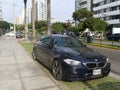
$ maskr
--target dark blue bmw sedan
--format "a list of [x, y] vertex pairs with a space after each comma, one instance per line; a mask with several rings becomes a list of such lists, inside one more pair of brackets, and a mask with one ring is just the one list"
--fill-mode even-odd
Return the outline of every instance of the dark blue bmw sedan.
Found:
[[105, 56], [104, 56], [95, 50], [91, 49], [87, 47], [85, 46], [87, 45], [82, 44], [79, 40], [74, 37], [69, 36], [65, 35], [52, 34], [54, 35], [50, 35], [42, 37], [41, 39], [36, 42], [33, 48], [33, 52], [32, 55], [34, 60], [38, 60], [39, 61], [51, 69], [53, 74], [54, 78], [58, 80], [66, 80], [71, 81], [92, 79], [97, 78], [103, 77], [108, 75], [110, 71], [110, 65], [109, 58]]

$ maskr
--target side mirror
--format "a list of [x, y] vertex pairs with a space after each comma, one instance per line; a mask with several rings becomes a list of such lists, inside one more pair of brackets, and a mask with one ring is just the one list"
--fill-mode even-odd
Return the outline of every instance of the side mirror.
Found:
[[46, 46], [47, 47], [50, 49], [54, 46], [50, 43], [47, 43]]

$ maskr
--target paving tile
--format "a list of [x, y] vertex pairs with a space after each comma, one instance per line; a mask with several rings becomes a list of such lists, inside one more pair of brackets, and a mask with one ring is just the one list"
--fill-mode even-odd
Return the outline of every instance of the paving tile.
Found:
[[30, 63], [19, 64], [19, 69], [22, 77], [29, 77], [40, 76], [44, 76], [46, 74], [34, 63], [32, 62], [28, 62]]
[[50, 88], [50, 87], [43, 90], [61, 90], [57, 87], [52, 87]]
[[32, 62], [33, 64], [33, 59], [28, 56], [18, 56], [20, 57], [16, 57], [17, 64], [18, 63], [27, 63]]
[[0, 80], [13, 79], [18, 79], [19, 77], [18, 71], [1, 71], [0, 74]]
[[37, 77], [27, 78], [23, 79], [23, 82], [26, 90], [44, 90], [48, 88], [55, 87], [55, 85], [48, 77], [44, 76], [41, 76]]
[[9, 64], [7, 65], [0, 65], [0, 71], [8, 71], [17, 70], [17, 68], [16, 64], [10, 64], [12, 65]]
[[4, 80], [0, 80], [0, 90], [24, 90], [21, 83], [19, 79], [8, 79]]
[[0, 65], [5, 65], [12, 64], [16, 64], [15, 57], [0, 57]]
[[2, 57], [8, 56], [6, 57], [14, 56], [14, 52], [13, 54], [12, 50], [7, 50], [5, 51], [3, 50], [2, 49], [1, 54], [0, 56], [4, 56]]
[[18, 51], [14, 50], [15, 55], [16, 57], [25, 56], [26, 56], [27, 58], [28, 54], [22, 51]]

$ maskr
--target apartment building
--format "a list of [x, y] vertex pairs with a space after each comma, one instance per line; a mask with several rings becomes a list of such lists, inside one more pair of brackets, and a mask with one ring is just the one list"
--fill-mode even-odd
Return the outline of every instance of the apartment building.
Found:
[[3, 21], [2, 14], [2, 2], [0, 0], [0, 21]]
[[120, 27], [120, 0], [76, 0], [75, 3], [75, 9], [78, 10], [76, 9], [86, 8], [90, 11], [93, 11], [94, 15], [92, 15], [96, 18], [100, 18], [101, 20], [105, 20], [107, 22], [113, 27]]
[[120, 27], [120, 0], [93, 0], [93, 4], [94, 8], [93, 6], [94, 17], [99, 18], [106, 21], [113, 27]]
[[36, 4], [35, 9], [36, 9], [35, 12], [36, 20], [40, 21], [41, 20], [47, 20], [47, 0], [35, 0], [35, 6]]

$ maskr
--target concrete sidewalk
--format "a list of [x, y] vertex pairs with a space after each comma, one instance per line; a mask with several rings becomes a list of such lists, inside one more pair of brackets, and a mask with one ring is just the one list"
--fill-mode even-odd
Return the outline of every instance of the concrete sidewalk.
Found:
[[35, 61], [32, 60], [32, 59], [24, 49], [15, 39], [7, 37], [2, 36], [1, 38], [0, 36], [0, 90], [68, 90], [66, 89], [60, 88], [59, 85], [56, 84], [55, 81], [48, 77], [49, 76], [45, 74]]

